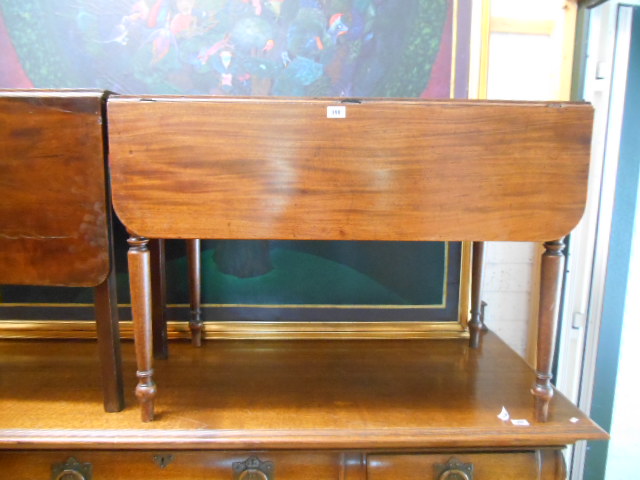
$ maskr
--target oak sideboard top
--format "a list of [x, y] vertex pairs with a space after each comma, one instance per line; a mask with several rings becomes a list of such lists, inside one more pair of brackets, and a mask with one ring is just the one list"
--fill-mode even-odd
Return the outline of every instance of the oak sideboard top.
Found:
[[[234, 341], [205, 342], [201, 348], [194, 348], [186, 342], [172, 342], [172, 359], [155, 363], [156, 377], [162, 388], [155, 422], [141, 423], [132, 387], [125, 389], [127, 408], [118, 414], [104, 414], [100, 409], [101, 394], [99, 381], [90, 374], [98, 365], [94, 344], [88, 342], [0, 341], [0, 359], [5, 365], [0, 385], [6, 385], [0, 398], [0, 449], [218, 449], [301, 449], [522, 448], [534, 446], [562, 446], [583, 439], [606, 439], [608, 435], [559, 393], [553, 398], [547, 423], [534, 420], [530, 390], [535, 374], [518, 355], [492, 333], [488, 332], [480, 349], [469, 348], [467, 340], [450, 340]], [[135, 361], [132, 343], [123, 343], [124, 378], [134, 377]], [[513, 419], [527, 420], [524, 426], [497, 418], [504, 406]]]

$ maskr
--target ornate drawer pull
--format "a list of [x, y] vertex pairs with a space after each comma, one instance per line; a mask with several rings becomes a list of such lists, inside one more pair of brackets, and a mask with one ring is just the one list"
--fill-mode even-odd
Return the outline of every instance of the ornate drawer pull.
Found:
[[439, 464], [434, 465], [437, 480], [473, 480], [473, 463], [464, 463], [452, 457], [445, 465]]
[[52, 480], [92, 480], [92, 465], [89, 463], [80, 464], [75, 458], [71, 457], [66, 462], [52, 466]]
[[274, 468], [273, 462], [267, 461], [262, 461], [256, 457], [253, 456], [242, 462], [234, 462], [232, 466], [234, 474], [234, 480], [274, 480], [273, 472]]
[[65, 469], [56, 476], [54, 480], [87, 480], [85, 476], [79, 472], [75, 470], [69, 469]]

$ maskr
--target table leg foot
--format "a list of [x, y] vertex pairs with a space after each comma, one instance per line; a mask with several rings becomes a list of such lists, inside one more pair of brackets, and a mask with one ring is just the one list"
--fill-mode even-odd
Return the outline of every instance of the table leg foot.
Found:
[[153, 370], [148, 371], [138, 371], [137, 376], [139, 380], [135, 390], [136, 398], [137, 396], [141, 409], [141, 418], [143, 422], [151, 422], [154, 418], [154, 403], [157, 390], [152, 378]]

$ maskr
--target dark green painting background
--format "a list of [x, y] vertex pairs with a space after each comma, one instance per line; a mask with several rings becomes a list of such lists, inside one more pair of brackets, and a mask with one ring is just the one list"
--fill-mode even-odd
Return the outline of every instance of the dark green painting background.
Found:
[[[270, 241], [263, 247], [271, 268], [264, 274], [247, 277], [222, 272], [214, 260], [216, 246], [222, 242], [204, 241], [201, 255], [202, 269], [202, 301], [211, 304], [273, 304], [404, 305], [427, 305], [443, 303], [443, 282], [445, 271], [445, 244], [438, 242], [332, 242], [310, 241]], [[92, 289], [54, 287], [6, 286], [2, 287], [4, 302], [72, 302], [86, 303], [92, 301]], [[172, 241], [168, 243], [167, 267], [168, 289], [168, 303], [188, 303], [188, 286], [186, 282], [186, 255], [184, 242]], [[130, 302], [126, 275], [126, 248], [119, 248], [117, 253], [118, 297], [121, 304]], [[118, 244], [123, 247], [127, 242], [123, 239]]]
[[[448, 0], [147, 0], [0, 0], [0, 15], [20, 63], [12, 66], [9, 56], [0, 51], [0, 64], [6, 70], [21, 68], [35, 88], [100, 88], [122, 93], [390, 97], [417, 97], [449, 93], [451, 46], [443, 43], [450, 40], [452, 3]], [[341, 242], [240, 242], [204, 241], [202, 249], [202, 301], [209, 304], [330, 305], [364, 305], [429, 306], [442, 304], [446, 273], [446, 245], [441, 243]], [[91, 289], [3, 286], [0, 290], [1, 303], [91, 303]], [[168, 303], [188, 303], [184, 242], [167, 242]], [[126, 269], [126, 235], [120, 223], [115, 225], [119, 301], [127, 304], [129, 296]], [[457, 321], [456, 313], [445, 319]], [[454, 251], [458, 264], [460, 248]], [[257, 259], [256, 268], [247, 265]]]

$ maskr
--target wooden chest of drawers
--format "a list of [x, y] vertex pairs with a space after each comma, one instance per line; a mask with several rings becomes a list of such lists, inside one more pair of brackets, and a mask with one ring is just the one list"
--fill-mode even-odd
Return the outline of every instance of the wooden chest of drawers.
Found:
[[415, 454], [373, 454], [367, 456], [367, 480], [466, 480], [470, 479], [483, 480], [499, 479], [504, 480], [557, 480], [564, 479], [566, 474], [561, 450], [534, 450], [536, 451], [478, 453], [470, 452]]
[[[298, 341], [210, 341], [198, 349], [181, 342], [171, 343], [172, 359], [157, 362], [156, 377], [165, 388], [155, 422], [141, 423], [130, 384], [126, 410], [117, 414], [102, 413], [100, 383], [88, 374], [98, 365], [93, 342], [0, 341], [0, 479], [23, 480], [88, 480], [154, 479], [261, 480], [401, 480], [564, 479], [563, 448], [579, 439], [605, 439], [606, 434], [558, 393], [553, 399], [548, 422], [535, 421], [528, 387], [536, 374], [495, 335], [487, 333], [480, 349], [470, 348], [466, 340]], [[123, 343], [124, 372], [130, 379], [135, 368], [133, 344]], [[82, 473], [61, 475], [70, 457], [89, 469]], [[514, 419], [527, 420], [516, 425], [496, 417], [504, 406]]]
[[170, 451], [110, 452], [100, 451], [20, 451], [0, 454], [1, 477], [15, 480], [56, 479], [62, 480], [139, 479], [178, 480], [301, 480], [470, 480], [558, 480], [566, 478], [560, 450], [538, 450], [532, 451], [489, 453], [463, 452], [429, 453], [407, 453], [288, 451], [281, 452], [249, 451], [234, 452]]

